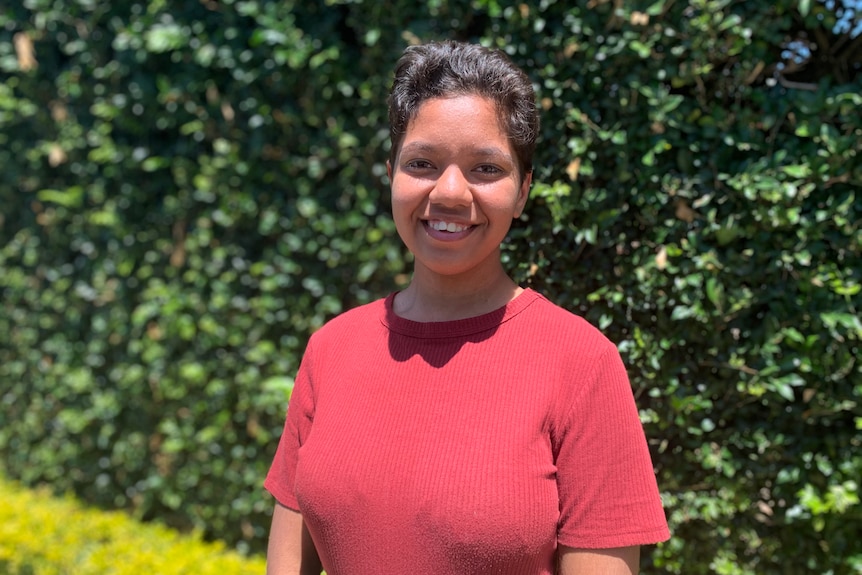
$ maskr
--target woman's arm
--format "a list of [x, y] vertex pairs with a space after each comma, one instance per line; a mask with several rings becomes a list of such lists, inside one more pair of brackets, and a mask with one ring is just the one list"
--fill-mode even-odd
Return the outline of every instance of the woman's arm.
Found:
[[559, 557], [558, 575], [636, 575], [639, 571], [640, 547], [636, 546], [608, 549], [582, 549], [560, 546], [558, 551]]
[[277, 503], [273, 515], [267, 551], [266, 575], [320, 575], [322, 567], [317, 551], [300, 513]]

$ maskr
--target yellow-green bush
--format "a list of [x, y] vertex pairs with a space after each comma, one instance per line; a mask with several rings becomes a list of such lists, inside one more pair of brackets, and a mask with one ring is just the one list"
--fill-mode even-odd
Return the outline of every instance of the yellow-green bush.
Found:
[[198, 534], [184, 535], [160, 525], [143, 524], [120, 512], [105, 512], [87, 508], [70, 497], [60, 498], [52, 496], [47, 490], [28, 490], [16, 484], [0, 479], [0, 562], [0, 572], [10, 575], [26, 574], [39, 575], [138, 575], [142, 573], [164, 575], [193, 573], [219, 575], [260, 574], [264, 572], [264, 561], [260, 558], [247, 558], [226, 549], [223, 544], [203, 542]]

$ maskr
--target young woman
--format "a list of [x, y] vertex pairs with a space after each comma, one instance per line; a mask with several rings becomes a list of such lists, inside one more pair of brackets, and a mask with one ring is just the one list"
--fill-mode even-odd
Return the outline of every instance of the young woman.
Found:
[[408, 288], [334, 318], [311, 337], [299, 371], [278, 450], [265, 485], [276, 499], [268, 555], [268, 574], [318, 573], [324, 567], [329, 575], [600, 574], [636, 574], [640, 547], [669, 537], [649, 454], [628, 379], [615, 346], [584, 320], [556, 306], [532, 290], [519, 287], [507, 276], [500, 262], [500, 244], [527, 201], [532, 175], [532, 158], [539, 122], [530, 80], [502, 53], [473, 45], [445, 42], [407, 48], [398, 64], [389, 102], [391, 154], [388, 164], [394, 218], [399, 235], [414, 256], [414, 274]]

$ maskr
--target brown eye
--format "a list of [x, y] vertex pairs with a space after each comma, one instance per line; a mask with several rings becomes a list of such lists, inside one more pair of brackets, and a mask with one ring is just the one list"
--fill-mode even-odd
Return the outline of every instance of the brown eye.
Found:
[[432, 164], [425, 160], [411, 160], [405, 163], [406, 168], [414, 169], [418, 170], [429, 169], [433, 168]]
[[479, 165], [475, 170], [484, 175], [496, 175], [502, 173], [502, 171], [499, 167], [488, 164], [483, 165]]

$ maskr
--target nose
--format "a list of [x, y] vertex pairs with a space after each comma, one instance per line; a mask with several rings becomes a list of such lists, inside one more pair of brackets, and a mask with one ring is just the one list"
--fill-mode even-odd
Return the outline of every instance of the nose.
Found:
[[470, 193], [470, 186], [459, 166], [453, 164], [448, 166], [440, 175], [436, 181], [434, 187], [429, 195], [429, 200], [433, 203], [448, 207], [468, 205], [471, 203], [472, 197]]

